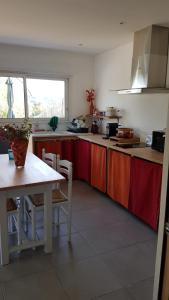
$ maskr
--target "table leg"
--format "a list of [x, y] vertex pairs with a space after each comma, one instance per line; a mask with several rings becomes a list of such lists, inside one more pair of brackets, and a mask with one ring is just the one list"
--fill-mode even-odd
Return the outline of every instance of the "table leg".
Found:
[[1, 250], [1, 264], [4, 265], [8, 264], [9, 262], [9, 257], [8, 240], [8, 226], [6, 202], [7, 201], [5, 195], [4, 196], [1, 192], [0, 195], [0, 240]]
[[44, 229], [45, 247], [45, 252], [47, 253], [51, 253], [52, 251], [52, 185], [51, 185], [47, 187], [45, 192], [44, 193]]

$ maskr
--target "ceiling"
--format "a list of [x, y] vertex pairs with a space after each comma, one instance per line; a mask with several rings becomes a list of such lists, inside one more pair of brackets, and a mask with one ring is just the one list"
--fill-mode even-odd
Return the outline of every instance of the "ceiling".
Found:
[[[60, 49], [90, 53], [95, 54], [118, 46], [131, 40], [133, 36], [133, 32], [151, 24], [156, 24], [169, 26], [169, 0], [76, 0], [21, 0], [1, 1], [0, 14], [0, 42], [11, 44]], [[119, 23], [124, 21], [124, 25]]]

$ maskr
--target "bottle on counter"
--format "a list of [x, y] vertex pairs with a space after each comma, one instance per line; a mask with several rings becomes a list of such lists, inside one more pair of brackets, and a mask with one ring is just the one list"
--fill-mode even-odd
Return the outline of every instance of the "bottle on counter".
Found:
[[91, 133], [96, 134], [98, 133], [98, 126], [96, 121], [93, 121], [91, 128]]

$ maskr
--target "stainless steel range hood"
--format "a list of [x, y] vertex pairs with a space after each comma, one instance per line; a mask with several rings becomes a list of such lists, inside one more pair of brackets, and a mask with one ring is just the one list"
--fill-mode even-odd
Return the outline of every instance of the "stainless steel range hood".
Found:
[[169, 28], [155, 25], [152, 25], [148, 27], [139, 31], [135, 32], [134, 37], [134, 42], [132, 63], [131, 76], [131, 89], [118, 90], [117, 92], [120, 94], [127, 94], [150, 93], [169, 93], [169, 88], [166, 88], [167, 65], [168, 61], [168, 54], [169, 32]]

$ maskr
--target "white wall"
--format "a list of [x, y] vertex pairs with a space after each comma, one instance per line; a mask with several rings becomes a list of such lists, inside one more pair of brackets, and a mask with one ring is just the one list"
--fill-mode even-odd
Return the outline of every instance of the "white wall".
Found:
[[123, 119], [120, 121], [126, 126], [130, 126], [136, 129], [136, 131], [140, 134], [142, 139], [144, 139], [146, 134], [155, 129], [162, 129], [166, 127], [167, 114], [169, 95], [167, 94], [135, 95], [117, 95], [117, 93], [109, 90], [115, 90], [119, 89], [130, 88], [130, 79], [132, 56], [133, 42], [125, 45], [99, 55], [95, 56], [94, 67], [94, 86], [96, 90], [97, 96], [96, 102], [98, 109], [102, 110], [106, 110], [106, 106], [113, 106], [122, 109]]
[[27, 47], [4, 45], [0, 44], [0, 71], [5, 70], [23, 72], [34, 74], [39, 74], [46, 75], [69, 77], [69, 120], [79, 115], [84, 114], [88, 111], [88, 107], [87, 103], [85, 99], [85, 90], [93, 87], [93, 64], [94, 60], [92, 55], [82, 54], [75, 53], [71, 52], [52, 50], [39, 48]]

